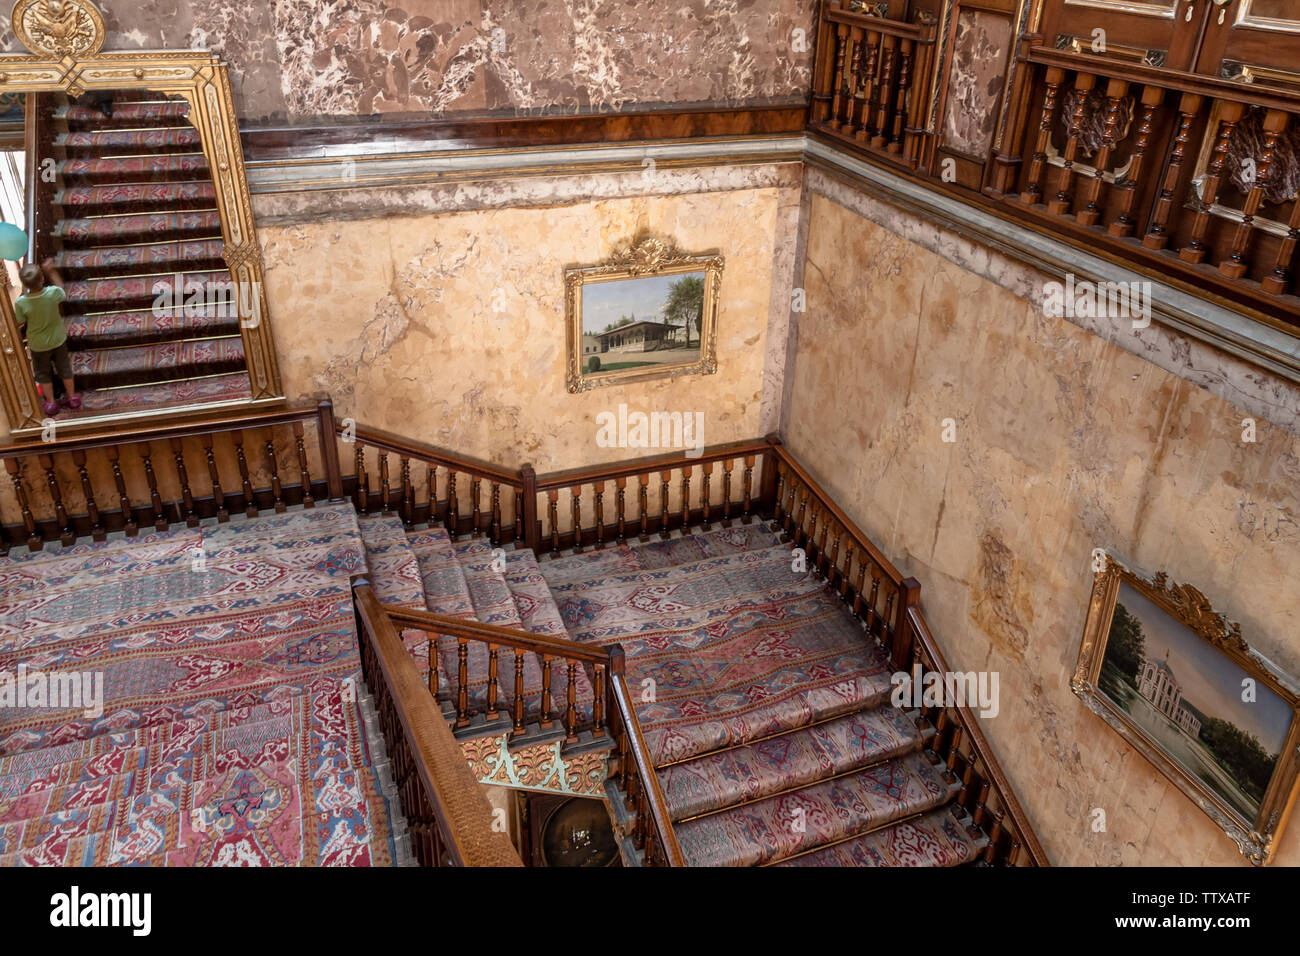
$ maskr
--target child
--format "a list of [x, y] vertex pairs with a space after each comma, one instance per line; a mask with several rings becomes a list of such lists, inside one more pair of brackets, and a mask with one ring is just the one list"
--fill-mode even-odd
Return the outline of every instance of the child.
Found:
[[66, 327], [58, 305], [66, 299], [61, 277], [55, 268], [53, 259], [47, 259], [41, 267], [31, 264], [24, 266], [19, 273], [25, 292], [16, 298], [14, 304], [17, 322], [20, 327], [26, 326], [28, 346], [32, 354], [35, 380], [44, 400], [43, 409], [46, 415], [53, 417], [61, 407], [54, 399], [53, 372], [57, 372], [66, 390], [65, 403], [74, 411], [82, 406], [81, 398], [75, 391], [73, 373], [68, 349]]

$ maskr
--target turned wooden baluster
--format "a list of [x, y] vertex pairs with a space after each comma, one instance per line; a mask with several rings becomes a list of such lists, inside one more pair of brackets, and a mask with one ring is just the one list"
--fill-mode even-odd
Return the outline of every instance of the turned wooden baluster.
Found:
[[302, 421], [295, 421], [293, 425], [293, 431], [300, 472], [299, 481], [302, 492], [302, 503], [305, 508], [313, 508], [315, 501], [312, 491], [308, 458], [304, 440], [304, 427]]
[[566, 743], [575, 743], [578, 739], [576, 728], [577, 722], [576, 689], [577, 673], [578, 664], [574, 661], [570, 661], [567, 668], [567, 698], [565, 716]]
[[784, 517], [781, 527], [787, 540], [792, 540], [792, 530], [795, 517], [794, 509], [799, 487], [797, 480], [792, 477], [788, 484], [787, 495], [784, 507]]
[[1132, 153], [1124, 182], [1115, 184], [1122, 192], [1119, 210], [1115, 220], [1109, 226], [1109, 234], [1123, 239], [1132, 235], [1136, 226], [1133, 217], [1138, 187], [1152, 131], [1155, 110], [1162, 104], [1165, 92], [1163, 88], [1149, 84], [1143, 88], [1141, 100], [1142, 109], [1138, 121]]
[[456, 718], [455, 727], [460, 728], [470, 724], [468, 701], [468, 638], [459, 637], [457, 648], [457, 693]]
[[689, 465], [682, 467], [681, 494], [681, 526], [684, 534], [690, 525], [690, 485], [694, 467]]
[[1243, 209], [1243, 218], [1234, 235], [1229, 256], [1219, 265], [1220, 273], [1229, 278], [1238, 279], [1245, 275], [1247, 270], [1245, 255], [1256, 215], [1264, 199], [1265, 185], [1273, 164], [1277, 145], [1288, 124], [1289, 114], [1279, 110], [1267, 110], [1262, 123], [1264, 139], [1260, 160]]
[[626, 518], [625, 514], [626, 504], [626, 477], [615, 478], [616, 494], [616, 521], [617, 525], [616, 540], [617, 544], [623, 544], [626, 539]]
[[1043, 199], [1042, 181], [1047, 168], [1047, 150], [1050, 144], [1052, 127], [1055, 122], [1058, 93], [1065, 76], [1064, 71], [1058, 68], [1049, 68], [1046, 72], [1046, 88], [1037, 137], [1029, 169], [1027, 186], [1020, 196], [1021, 201], [1030, 205], [1039, 204]]
[[989, 842], [984, 851], [984, 862], [991, 865], [995, 863], [998, 849], [1003, 837], [1004, 830], [1005, 812], [999, 808], [994, 817], [994, 822], [989, 831]]
[[645, 542], [649, 540], [648, 521], [648, 488], [650, 476], [646, 474], [637, 476], [638, 484], [639, 530], [639, 540]]
[[177, 512], [188, 527], [195, 527], [199, 525], [199, 517], [195, 512], [193, 495], [189, 484], [187, 468], [184, 461], [182, 440], [178, 438], [171, 438], [169, 442], [173, 455], [182, 497], [182, 509]]
[[593, 718], [592, 737], [601, 737], [605, 735], [604, 703], [605, 699], [606, 668], [604, 664], [594, 664], [593, 701]]
[[439, 692], [439, 685], [438, 678], [439, 668], [437, 652], [437, 636], [432, 633], [425, 633], [428, 640], [426, 650], [428, 662], [428, 688], [431, 695], [436, 699]]
[[1128, 92], [1129, 82], [1111, 78], [1106, 87], [1107, 112], [1104, 125], [1103, 142], [1096, 155], [1094, 176], [1080, 190], [1086, 205], [1076, 214], [1077, 222], [1090, 227], [1100, 221], [1101, 211], [1099, 200], [1102, 188], [1105, 182], [1104, 178], [1110, 164], [1110, 157], [1116, 145], [1118, 137], [1122, 103]]
[[581, 485], [570, 488], [571, 502], [571, 514], [574, 538], [573, 549], [575, 554], [583, 552], [582, 536], [581, 495]]
[[735, 462], [731, 459], [725, 459], [723, 463], [723, 501], [722, 524], [724, 528], [732, 525], [731, 513], [732, 491], [732, 473]]
[[551, 535], [551, 553], [560, 552], [560, 537], [558, 517], [558, 489], [548, 489], [547, 494], [548, 519]]
[[364, 447], [359, 441], [354, 444], [354, 469], [356, 476], [356, 508], [363, 515], [369, 515], [369, 498], [368, 479], [364, 451]]
[[821, 513], [821, 503], [813, 499], [807, 530], [803, 537], [803, 545], [809, 557], [814, 559], [814, 572], [820, 574], [820, 556], [816, 539]]
[[595, 545], [598, 551], [604, 548], [604, 497], [605, 481], [600, 481], [593, 481], [595, 518]]
[[448, 470], [448, 501], [446, 521], [446, 526], [450, 536], [453, 540], [458, 536], [459, 516], [459, 505], [456, 493], [456, 472], [453, 468]]
[[1289, 285], [1291, 265], [1298, 245], [1300, 245], [1300, 201], [1296, 201], [1293, 205], [1292, 213], [1288, 225], [1288, 232], [1280, 244], [1273, 271], [1260, 281], [1263, 291], [1273, 295], [1284, 295]]
[[777, 475], [777, 484], [776, 493], [774, 497], [773, 526], [778, 529], [782, 526], [784, 517], [784, 497], [787, 481], [785, 466], [778, 460], [775, 464]]
[[495, 545], [500, 545], [502, 541], [502, 515], [500, 499], [500, 484], [496, 482], [490, 482], [491, 508], [490, 540]]
[[118, 497], [118, 507], [124, 519], [124, 531], [127, 537], [134, 537], [138, 532], [139, 526], [128, 496], [124, 477], [121, 470], [119, 456], [119, 450], [117, 446], [111, 446], [106, 451], [111, 464]]
[[845, 50], [849, 28], [843, 24], [837, 25], [835, 66], [834, 73], [834, 91], [831, 108], [831, 117], [828, 124], [832, 129], [839, 129], [841, 125], [840, 114], [847, 82], [844, 72]]
[[896, 55], [897, 38], [892, 35], [885, 35], [883, 42], [883, 62], [881, 70], [880, 90], [874, 134], [869, 144], [876, 149], [885, 145], [890, 127], [890, 118], [891, 102], [890, 91], [893, 84]]
[[471, 538], [478, 538], [482, 536], [481, 520], [482, 516], [481, 505], [481, 478], [476, 475], [471, 477], [471, 497], [472, 501], [471, 524]]
[[539, 726], [543, 729], [548, 729], [553, 725], [552, 680], [553, 668], [552, 670], [553, 657], [542, 655], [542, 697], [539, 718]]
[[752, 485], [753, 471], [756, 459], [754, 455], [749, 455], [744, 458], [745, 466], [743, 477], [743, 515], [742, 522], [747, 523], [751, 522], [752, 499]]
[[437, 495], [437, 465], [426, 463], [426, 477], [428, 508], [427, 520], [431, 525], [437, 521], [438, 500]]
[[838, 595], [842, 601], [847, 601], [848, 592], [851, 586], [851, 580], [856, 550], [851, 538], [849, 543], [846, 548], [846, 555], [842, 572], [840, 575], [840, 585], [838, 589]]
[[27, 535], [26, 540], [30, 551], [40, 551], [43, 546], [43, 541], [37, 530], [36, 522], [27, 497], [22, 474], [22, 460], [8, 457], [5, 461], [6, 469], [10, 476], [14, 491], [15, 498], [19, 506], [25, 531]]
[[660, 515], [659, 534], [662, 539], [667, 539], [670, 535], [668, 524], [669, 508], [671, 469], [660, 471]]
[[399, 456], [399, 470], [401, 486], [401, 516], [404, 527], [409, 528], [414, 524], [414, 488], [411, 477], [411, 463], [409, 458], [405, 456]]
[[865, 142], [870, 134], [870, 122], [877, 103], [879, 88], [876, 77], [881, 46], [881, 34], [868, 30], [867, 35], [867, 60], [864, 68], [865, 88], [863, 92], [858, 118], [858, 127], [854, 135], [857, 140]]
[[225, 498], [220, 479], [219, 470], [215, 461], [213, 438], [212, 434], [208, 433], [199, 436], [204, 451], [209, 474], [213, 500], [216, 510], [216, 516], [220, 524], [229, 521], [229, 512], [225, 505]]
[[273, 508], [276, 513], [283, 513], [287, 508], [282, 496], [282, 488], [277, 457], [272, 434], [268, 431], [267, 438], [265, 444], [268, 465], [270, 470], [273, 500]]
[[888, 151], [897, 154], [902, 153], [903, 143], [903, 134], [907, 108], [907, 98], [911, 88], [914, 41], [909, 38], [903, 38], [900, 45], [901, 62], [893, 123], [892, 138], [888, 146]]
[[842, 128], [846, 132], [851, 132], [853, 127], [855, 112], [858, 102], [858, 92], [861, 81], [860, 71], [862, 62], [863, 44], [863, 34], [860, 28], [852, 27], [850, 31], [850, 40], [852, 44], [853, 51], [846, 84], [845, 115], [844, 122], [838, 128]]
[[153, 512], [155, 529], [161, 531], [168, 527], [169, 522], [164, 510], [156, 476], [152, 464], [150, 442], [142, 442], [136, 448], [143, 465], [150, 493], [150, 501]]
[[865, 621], [867, 630], [874, 635], [879, 635], [880, 615], [877, 609], [879, 589], [881, 578], [873, 575], [871, 588], [867, 603], [867, 610]]
[[706, 530], [712, 527], [711, 478], [714, 467], [714, 462], [707, 462], [702, 465], [701, 505], [702, 509], [701, 523]]
[[1152, 219], [1150, 228], [1143, 240], [1144, 247], [1162, 250], [1168, 243], [1168, 223], [1173, 208], [1175, 192], [1190, 143], [1192, 126], [1202, 104], [1202, 96], [1185, 92], [1181, 97], [1179, 105], [1179, 128]]
[[72, 455], [73, 462], [77, 469], [86, 506], [88, 519], [90, 524], [92, 539], [97, 542], [105, 540], [107, 534], [101, 524], [99, 507], [96, 501], [92, 484], [87, 471], [87, 458], [84, 450], [73, 450]]
[[392, 510], [391, 503], [391, 492], [388, 453], [377, 448], [378, 462], [378, 470], [380, 489], [381, 514], [386, 515], [390, 514]]
[[1053, 200], [1048, 203], [1048, 211], [1056, 215], [1064, 215], [1069, 213], [1072, 201], [1071, 190], [1074, 161], [1078, 152], [1082, 127], [1085, 118], [1088, 98], [1097, 78], [1093, 75], [1081, 72], [1076, 75], [1074, 88], [1078, 96], [1069, 127], [1068, 137], [1063, 157], [1063, 165], [1059, 173], [1057, 192]]
[[838, 560], [841, 537], [843, 530], [837, 521], [834, 526], [831, 549], [829, 554], [827, 580], [832, 587], [838, 590], [842, 575], [838, 564]]
[[525, 729], [524, 718], [524, 650], [515, 649], [515, 661], [513, 711], [513, 724], [510, 736], [517, 736], [523, 733]]
[[249, 470], [244, 449], [244, 437], [242, 431], [232, 432], [232, 440], [235, 448], [238, 467], [241, 479], [241, 489], [245, 505], [245, 513], [247, 517], [256, 517], [259, 511], [249, 476]]
[[489, 644], [488, 692], [486, 718], [489, 722], [497, 719], [499, 715], [498, 704], [498, 646], [494, 644]]
[[54, 507], [56, 524], [60, 531], [60, 541], [63, 546], [70, 546], [74, 541], [76, 536], [72, 529], [67, 511], [63, 501], [61, 487], [54, 466], [53, 456], [49, 454], [40, 454], [38, 460], [45, 473], [49, 497]]
[[862, 608], [864, 601], [864, 595], [863, 590], [867, 568], [864, 554], [864, 560], [859, 564], [858, 571], [854, 588], [854, 596], [852, 604], [852, 609], [854, 616], [863, 619]]
[[515, 524], [515, 541], [524, 539], [524, 524], [522, 498], [522, 494], [519, 488], [512, 488], [513, 494], [513, 512]]
[[1232, 102], [1222, 102], [1218, 138], [1207, 174], [1201, 185], [1201, 198], [1196, 203], [1197, 211], [1194, 218], [1189, 244], [1179, 250], [1179, 258], [1189, 263], [1199, 263], [1203, 261], [1208, 251], [1205, 245], [1205, 238], [1209, 225], [1212, 206], [1217, 202], [1221, 186], [1224, 166], [1233, 135], [1245, 109], [1244, 104]]

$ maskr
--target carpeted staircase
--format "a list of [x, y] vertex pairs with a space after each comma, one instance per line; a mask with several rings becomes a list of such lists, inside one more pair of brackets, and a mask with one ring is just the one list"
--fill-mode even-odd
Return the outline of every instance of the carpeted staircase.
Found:
[[[56, 176], [52, 237], [56, 263], [68, 287], [64, 308], [78, 389], [84, 392], [85, 413], [239, 400], [250, 396], [237, 312], [195, 294], [213, 283], [229, 283], [214, 187], [198, 134], [188, 121], [188, 103], [145, 92], [120, 92], [107, 117], [99, 108], [46, 97]], [[160, 301], [165, 289], [175, 291]]]

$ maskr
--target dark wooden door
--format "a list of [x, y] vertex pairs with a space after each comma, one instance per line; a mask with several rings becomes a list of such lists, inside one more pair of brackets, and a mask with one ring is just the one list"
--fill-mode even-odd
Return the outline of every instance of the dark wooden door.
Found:
[[[1212, 0], [1049, 0], [1045, 5], [1040, 29], [1046, 45], [1083, 53], [1094, 53], [1118, 59], [1178, 70], [1190, 70], [1195, 62], [1201, 37], [1211, 14]], [[1104, 48], [1095, 47], [1096, 40], [1104, 40]]]
[[1211, 5], [1205, 36], [1196, 66], [1196, 72], [1278, 87], [1300, 92], [1300, 0], [1208, 0]]

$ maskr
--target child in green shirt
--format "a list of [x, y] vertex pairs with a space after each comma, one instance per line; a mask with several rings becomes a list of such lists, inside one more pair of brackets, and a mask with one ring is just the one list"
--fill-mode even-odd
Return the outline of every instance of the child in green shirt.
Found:
[[54, 259], [48, 259], [40, 266], [33, 264], [25, 265], [19, 273], [25, 292], [16, 298], [14, 304], [17, 323], [27, 328], [27, 342], [32, 355], [35, 380], [44, 400], [43, 409], [47, 416], [55, 416], [61, 407], [54, 399], [53, 372], [62, 379], [67, 395], [65, 402], [73, 410], [81, 408], [81, 398], [75, 391], [73, 373], [68, 349], [66, 327], [58, 305], [66, 299], [61, 277], [55, 268]]

